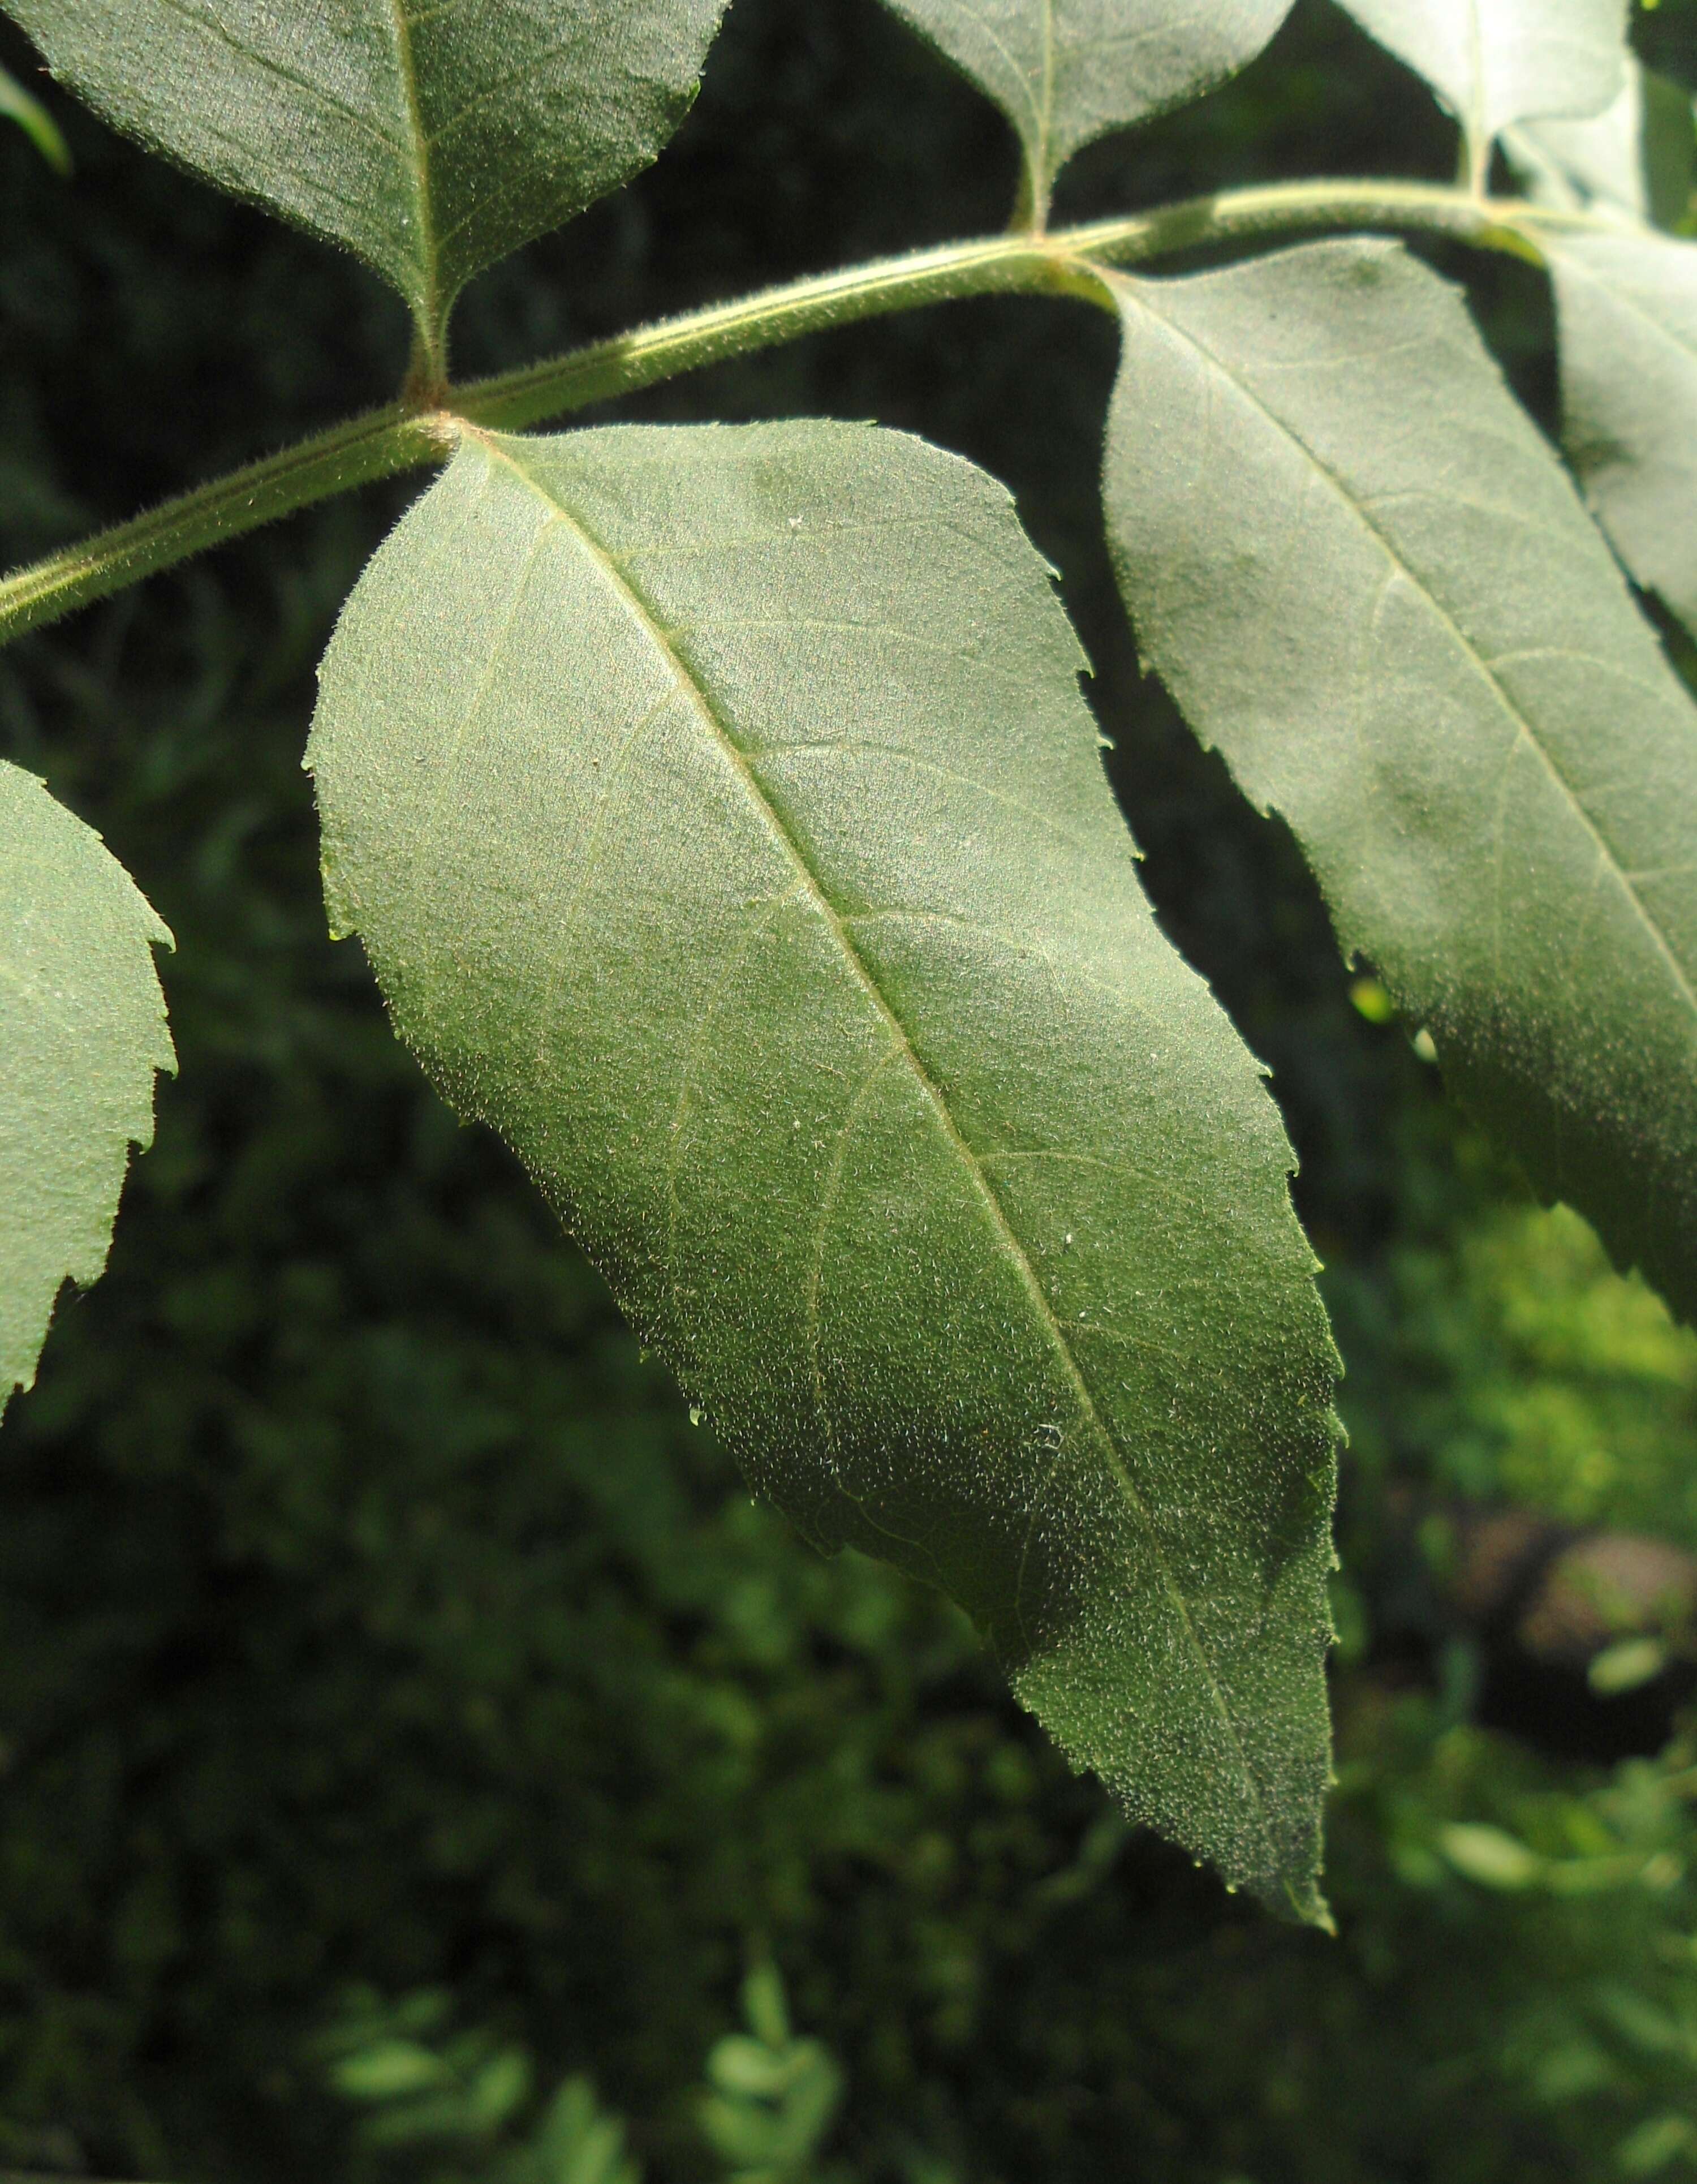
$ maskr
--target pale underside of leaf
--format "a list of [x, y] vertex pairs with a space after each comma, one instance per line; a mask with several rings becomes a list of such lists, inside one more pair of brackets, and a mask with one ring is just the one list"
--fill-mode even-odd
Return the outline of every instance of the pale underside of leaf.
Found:
[[152, 949], [170, 937], [100, 838], [55, 801], [35, 777], [0, 760], [0, 1412], [16, 1388], [31, 1385], [55, 1301], [67, 1278], [87, 1285], [102, 1273], [131, 1145], [145, 1146], [152, 1137], [153, 1075], [175, 1065]]
[[448, 308], [471, 275], [591, 203], [655, 157], [686, 113], [726, 0], [336, 0], [331, 7], [278, 6], [267, 0], [3, 0], [60, 76], [114, 125], [218, 184], [351, 249], [402, 290], [429, 343], [438, 346]]
[[1504, 132], [1504, 149], [1535, 201], [1561, 210], [1589, 212], [1637, 226], [1672, 226], [1686, 210], [1697, 171], [1697, 122], [1691, 97], [1682, 86], [1647, 70], [1629, 54], [1622, 90], [1610, 108], [1589, 120], [1527, 122]]
[[1620, 233], [1539, 231], [1537, 239], [1549, 265], [1556, 298], [1566, 443], [1594, 512], [1637, 582], [1655, 593], [1697, 635], [1697, 244], [1625, 228]]
[[1135, 125], [1211, 88], [1250, 61], [1266, 46], [1289, 11], [1292, 0], [887, 0], [887, 4], [938, 48], [1004, 110], [1021, 137], [1030, 168], [1043, 193], [1071, 153], [1110, 131]]
[[1322, 1679], [1333, 1358], [1285, 1185], [1290, 1156], [1251, 1057], [1150, 917], [1077, 686], [1077, 647], [1001, 489], [954, 458], [874, 428], [802, 424], [743, 431], [613, 429], [541, 443], [472, 438], [363, 578], [326, 660], [313, 744], [333, 922], [363, 935], [400, 1029], [460, 1112], [490, 1122], [514, 1145], [652, 1342], [765, 1491], [822, 1547], [858, 1544], [944, 1586], [986, 1630], [1028, 1705], [1143, 1818], [1243, 1881], [1312, 1914], [1326, 1747]]
[[1587, 116], [1602, 113], [1622, 91], [1626, 60], [1626, 0], [1341, 0], [1341, 4], [1379, 42], [1427, 81], [1460, 122], [1470, 143], [1481, 156], [1502, 131], [1516, 122], [1550, 116]]
[[1502, 384], [1455, 293], [1393, 245], [1355, 242], [1311, 246], [1222, 273], [1162, 283], [1119, 281], [1127, 351], [1110, 428], [1106, 481], [1112, 546], [1143, 653], [1256, 803], [1286, 816], [1321, 880], [1345, 946], [1372, 958], [1407, 1015], [1432, 1031], [1450, 1078], [1550, 1196], [1566, 1198], [1593, 1220], [1622, 1265], [1639, 1264], [1688, 1318], [1697, 1311], [1697, 717], [1557, 462]]

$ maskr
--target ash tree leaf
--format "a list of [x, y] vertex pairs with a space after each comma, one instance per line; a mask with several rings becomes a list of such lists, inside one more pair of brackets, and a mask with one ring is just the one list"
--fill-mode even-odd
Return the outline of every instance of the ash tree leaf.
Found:
[[1210, 89], [1254, 58], [1267, 45], [1289, 12], [1293, 0], [887, 0], [887, 4], [937, 47], [1005, 112], [1021, 139], [1027, 165], [1027, 195], [1034, 210], [1045, 207], [1054, 176], [1072, 154], [1104, 134], [1138, 123]]
[[1550, 273], [1557, 309], [1566, 448], [1595, 515], [1631, 574], [1697, 633], [1697, 245], [1655, 233], [1685, 214], [1697, 170], [1697, 123], [1688, 92], [1629, 60], [1626, 86], [1612, 107], [1594, 120], [1534, 124], [1506, 132], [1504, 147], [1538, 203], [1592, 217], [1589, 227], [1540, 222], [1528, 230]]
[[427, 350], [439, 364], [448, 309], [471, 276], [588, 206], [656, 157], [687, 113], [726, 0], [3, 0], [58, 75], [114, 125], [215, 183], [350, 249], [400, 289], [413, 310]]
[[0, 1412], [17, 1387], [30, 1387], [54, 1304], [65, 1279], [91, 1284], [103, 1272], [131, 1144], [144, 1147], [152, 1139], [153, 1074], [175, 1066], [151, 949], [171, 938], [100, 838], [54, 800], [35, 777], [0, 760]]
[[804, 421], [748, 429], [611, 428], [537, 440], [473, 434], [361, 579], [326, 657], [312, 744], [333, 925], [362, 934], [399, 1029], [453, 1106], [505, 1137], [761, 1490], [824, 1550], [853, 1543], [944, 1587], [987, 1632], [1025, 1702], [1143, 1819], [1244, 1884], [1316, 1918], [1334, 1357], [1286, 1185], [1292, 1157], [1254, 1060], [1151, 917], [1077, 682], [1083, 657], [1004, 490], [969, 465], [899, 433]]
[[1697, 245], [1642, 229], [1575, 231], [1538, 226], [1533, 237], [1549, 268], [1556, 300], [1565, 443], [1592, 508], [1630, 573], [1697, 634]]
[[1460, 123], [1472, 153], [1476, 181], [1483, 187], [1490, 146], [1513, 123], [1544, 117], [1595, 115], [1609, 106], [1622, 90], [1626, 61], [1626, 0], [1340, 0], [1340, 4], [1376, 39], [1427, 81]]
[[1688, 1318], [1697, 1314], [1697, 716], [1557, 460], [1503, 385], [1455, 292], [1392, 244], [1358, 240], [1306, 247], [1222, 272], [1159, 283], [1116, 278], [1126, 349], [1108, 437], [1106, 493], [1112, 549], [1143, 653], [1258, 806], [1285, 816], [1321, 881], [1345, 948], [1370, 956], [1404, 1012], [1431, 1030], [1451, 1084], [1522, 1161], [1539, 1190], [1584, 1212], [1622, 1267], [1638, 1263]]
[[1589, 211], [1636, 225], [1672, 228], [1686, 213], [1697, 172], [1697, 120], [1690, 96], [1682, 86], [1642, 67], [1628, 54], [1622, 91], [1610, 107], [1593, 119], [1527, 123], [1504, 131], [1503, 149], [1535, 202], [1562, 211]]

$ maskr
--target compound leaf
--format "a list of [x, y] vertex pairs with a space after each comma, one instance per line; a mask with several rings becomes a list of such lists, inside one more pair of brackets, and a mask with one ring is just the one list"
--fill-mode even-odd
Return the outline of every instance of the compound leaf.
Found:
[[1530, 122], [1504, 131], [1503, 148], [1536, 202], [1565, 211], [1589, 211], [1639, 225], [1672, 227], [1685, 214], [1697, 174], [1697, 123], [1690, 95], [1681, 86], [1648, 70], [1628, 54], [1623, 88], [1611, 107], [1590, 120]]
[[1550, 268], [1557, 307], [1566, 443], [1594, 510], [1629, 571], [1697, 633], [1697, 246], [1640, 229], [1566, 231], [1540, 226], [1533, 237]]
[[1082, 655], [1003, 489], [962, 460], [875, 427], [804, 422], [747, 429], [612, 428], [537, 441], [472, 435], [361, 579], [326, 658], [312, 743], [333, 923], [362, 933], [399, 1029], [456, 1108], [502, 1132], [761, 1490], [826, 1550], [852, 1543], [944, 1586], [988, 1632], [1025, 1702], [1143, 1819], [1244, 1882], [1312, 1917], [1326, 1758], [1322, 1669], [1334, 1358], [1286, 1187], [1291, 1156], [1255, 1061], [1151, 918], [1077, 683]]
[[114, 125], [210, 180], [354, 251], [406, 296], [433, 360], [439, 364], [448, 310], [470, 276], [604, 196], [655, 157], [686, 114], [726, 0], [318, 0], [313, 6], [253, 0], [3, 0], [58, 75]]
[[1462, 126], [1481, 184], [1490, 147], [1502, 131], [1516, 122], [1547, 116], [1583, 116], [1600, 114], [1616, 98], [1622, 86], [1626, 58], [1626, 0], [1340, 0], [1369, 33], [1427, 81]]
[[887, 4], [944, 53], [1006, 114], [1021, 140], [1027, 168], [1027, 193], [1035, 207], [1045, 206], [1053, 177], [1072, 153], [1109, 131], [1136, 124], [1206, 91], [1252, 60], [1266, 46], [1289, 12], [1292, 0], [887, 0]]
[[1623, 1266], [1639, 1262], [1688, 1318], [1697, 1313], [1697, 716], [1558, 462], [1504, 387], [1456, 293], [1392, 244], [1355, 240], [1305, 248], [1219, 273], [1159, 283], [1118, 279], [1126, 354], [1112, 414], [1106, 479], [1112, 547], [1143, 651], [1257, 805], [1285, 815], [1318, 875], [1346, 947], [1370, 956], [1406, 1014], [1430, 1028], [1453, 1084], [1522, 1160], [1539, 1189], [1584, 1211]]
[[152, 1136], [153, 1074], [175, 1065], [152, 949], [171, 937], [97, 835], [56, 802], [35, 777], [2, 760], [0, 766], [0, 1411], [16, 1387], [31, 1385], [55, 1301], [67, 1277], [86, 1285], [102, 1273], [131, 1144], [145, 1146]]

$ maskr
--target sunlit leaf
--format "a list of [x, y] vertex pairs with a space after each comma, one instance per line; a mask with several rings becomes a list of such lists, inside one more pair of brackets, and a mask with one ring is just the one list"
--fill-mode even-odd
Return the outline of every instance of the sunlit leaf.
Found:
[[1003, 109], [1019, 135], [1026, 154], [1028, 192], [1036, 206], [1045, 204], [1053, 177], [1073, 153], [1109, 131], [1131, 125], [1203, 92], [1241, 68], [1265, 47], [1288, 13], [1293, 0], [887, 0], [887, 4], [933, 43]]
[[103, 1272], [131, 1144], [144, 1145], [152, 1139], [153, 1075], [175, 1065], [152, 949], [170, 937], [100, 838], [55, 801], [32, 776], [0, 760], [0, 1411], [15, 1388], [30, 1386], [53, 1306], [65, 1279], [89, 1284]]
[[1166, 282], [1120, 281], [1126, 354], [1112, 415], [1106, 482], [1113, 547], [1143, 650], [1258, 805], [1285, 816], [1321, 879], [1345, 947], [1368, 956], [1407, 1019], [1428, 1028], [1451, 1084], [1522, 1159], [1539, 1189], [1586, 1212], [1622, 1265], [1639, 1264], [1688, 1318], [1697, 1312], [1697, 716], [1558, 462], [1503, 385], [1456, 293], [1392, 244], [1355, 240], [1311, 246], [1225, 271]]
[[1626, 0], [1341, 0], [1341, 4], [1377, 40], [1425, 79], [1461, 125], [1483, 181], [1484, 159], [1493, 142], [1509, 125], [1542, 117], [1595, 115], [1611, 105], [1622, 90], [1626, 62]]
[[979, 1621], [1027, 1704], [1143, 1819], [1244, 1882], [1312, 1917], [1327, 1739], [1322, 1680], [1333, 1357], [1286, 1187], [1290, 1154], [1252, 1057], [1151, 918], [1076, 681], [1082, 656], [1003, 489], [960, 460], [876, 428], [807, 422], [748, 430], [609, 429], [539, 441], [468, 437], [361, 580], [327, 657], [313, 744], [333, 923], [363, 935], [399, 1028], [456, 1108], [501, 1130], [759, 1487], [823, 1548], [854, 1543], [945, 1587]]
[[216, 183], [351, 249], [400, 288], [433, 351], [454, 298], [471, 275], [585, 208], [653, 159], [687, 112], [726, 0], [338, 0], [331, 6], [229, 0], [3, 0], [62, 79], [117, 126]]
[[1697, 122], [1690, 94], [1678, 84], [1646, 70], [1629, 55], [1623, 89], [1608, 109], [1589, 120], [1529, 122], [1504, 132], [1504, 149], [1535, 201], [1560, 209], [1616, 215], [1633, 223], [1670, 227], [1683, 215], [1690, 199], [1697, 163]]

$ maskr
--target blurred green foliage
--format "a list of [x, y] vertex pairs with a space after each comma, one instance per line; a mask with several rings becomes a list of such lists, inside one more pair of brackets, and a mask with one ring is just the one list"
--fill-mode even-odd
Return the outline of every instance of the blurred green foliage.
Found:
[[[1444, 1616], [1398, 1496], [1500, 1496], [1697, 1546], [1697, 1351], [1567, 1217], [1528, 1207], [1446, 1107], [1405, 1027], [1364, 1015], [1285, 834], [1247, 811], [1139, 673], [1102, 554], [1093, 485], [1111, 335], [1067, 308], [1010, 301], [842, 332], [634, 399], [626, 415], [843, 414], [921, 429], [1010, 477], [1092, 649], [1096, 703], [1162, 916], [1273, 1068], [1349, 1367], [1331, 1942], [1276, 1926], [1120, 1822], [1015, 1711], [954, 1612], [863, 1560], [817, 1561], [748, 1495], [494, 1144], [453, 1126], [389, 1035], [358, 951], [325, 939], [302, 748], [314, 664], [353, 576], [405, 497], [388, 488], [295, 521], [0, 655], [0, 746], [103, 828], [179, 937], [165, 970], [183, 1066], [131, 1185], [108, 1281], [63, 1308], [35, 1393], [14, 1406], [0, 1462], [0, 2163], [108, 2176], [595, 2184], [806, 2174], [887, 2184], [1522, 2184], [1697, 2172], [1697, 1754], [1681, 1741], [1614, 1766], [1553, 1759], [1479, 1720], [1477, 1645]], [[78, 180], [60, 182], [16, 130], [0, 136], [0, 552], [19, 558], [390, 390], [406, 360], [401, 312], [355, 269], [134, 154], [60, 103]], [[1015, 164], [996, 121], [865, 0], [740, 0], [677, 149], [634, 189], [476, 285], [459, 336], [462, 368], [481, 370], [785, 275], [1004, 220]], [[1433, 104], [1320, 3], [1304, 0], [1272, 52], [1224, 94], [1079, 161], [1063, 216], [1307, 170], [1449, 174], [1454, 146]], [[1548, 310], [1533, 280], [1488, 268], [1475, 303], [1516, 385], [1548, 415]], [[1697, 74], [1697, 8], [1666, 0], [1643, 28], [1659, 66]], [[1391, 1643], [1420, 1597], [1423, 1652]], [[3, 35], [0, 63], [32, 82], [21, 41]]]
[[[454, 2031], [451, 1996], [427, 1988], [389, 2005], [366, 1990], [348, 1996], [320, 2044], [332, 2087], [363, 2111], [355, 2129], [357, 2147], [374, 2150], [373, 2176], [429, 2176], [440, 2184], [643, 2184], [642, 2167], [627, 2153], [626, 2126], [603, 2110], [589, 2079], [574, 2075], [541, 2103], [530, 2098], [536, 2074], [528, 2052], [480, 2031]], [[821, 2043], [793, 2033], [782, 1980], [770, 1962], [752, 1968], [742, 1986], [747, 2030], [716, 2039], [705, 2059], [707, 2081], [696, 2109], [702, 2137], [716, 2158], [726, 2184], [845, 2184], [849, 2172], [819, 2159], [842, 2098], [842, 2072]]]
[[25, 131], [43, 159], [63, 176], [71, 173], [71, 160], [61, 131], [45, 107], [25, 89], [10, 72], [0, 68], [0, 116], [13, 121]]
[[1383, 1313], [1375, 1363], [1392, 1397], [1379, 1417], [1361, 1400], [1351, 1412], [1356, 1461], [1404, 1468], [1429, 1450], [1432, 1479], [1467, 1497], [1501, 1496], [1579, 1524], [1644, 1529], [1697, 1548], [1697, 1334], [1674, 1323], [1656, 1295], [1638, 1280], [1616, 1278], [1589, 1227], [1565, 1207], [1544, 1209], [1511, 1202], [1485, 1206], [1450, 1238], [1399, 1248], [1374, 1300]]

